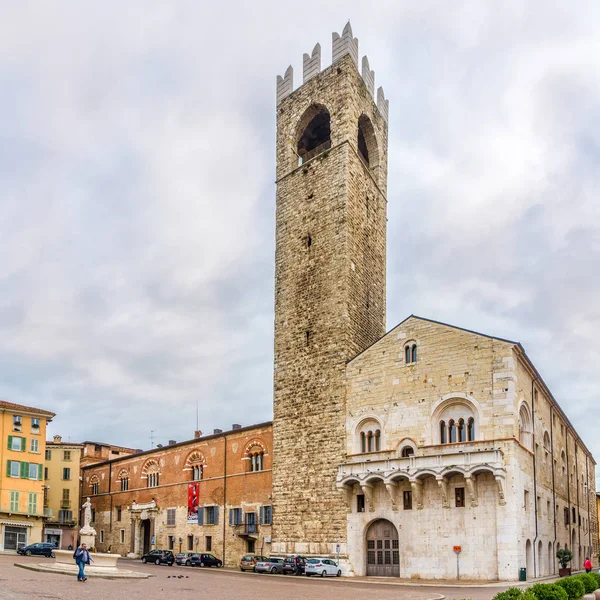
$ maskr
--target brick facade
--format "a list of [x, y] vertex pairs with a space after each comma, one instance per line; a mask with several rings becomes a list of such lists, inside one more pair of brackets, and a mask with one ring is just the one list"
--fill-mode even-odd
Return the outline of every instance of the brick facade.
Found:
[[[271, 533], [270, 517], [271, 493], [272, 429], [270, 422], [260, 425], [236, 429], [89, 466], [83, 468], [83, 497], [90, 496], [93, 510], [93, 526], [97, 533], [96, 544], [99, 551], [137, 557], [152, 548], [163, 548], [178, 551], [210, 552], [223, 560], [226, 565], [237, 565], [241, 556], [253, 545], [257, 553], [269, 553]], [[199, 524], [196, 516], [188, 520], [188, 485], [198, 483], [198, 506], [202, 510], [203, 524]], [[252, 458], [262, 455], [259, 470], [251, 471]], [[233, 509], [241, 509], [242, 524], [235, 524]], [[150, 477], [158, 473], [158, 485], [149, 488]], [[202, 469], [201, 479], [193, 480], [195, 467]], [[255, 515], [252, 526], [247, 515]], [[98, 485], [97, 493], [93, 494], [95, 481]], [[127, 478], [126, 487], [120, 482]]]

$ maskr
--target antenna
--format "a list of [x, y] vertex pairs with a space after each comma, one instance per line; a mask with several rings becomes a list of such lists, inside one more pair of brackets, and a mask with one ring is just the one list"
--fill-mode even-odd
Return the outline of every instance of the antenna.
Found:
[[155, 430], [151, 430], [150, 434], [151, 448], [155, 447], [154, 446], [154, 435]]

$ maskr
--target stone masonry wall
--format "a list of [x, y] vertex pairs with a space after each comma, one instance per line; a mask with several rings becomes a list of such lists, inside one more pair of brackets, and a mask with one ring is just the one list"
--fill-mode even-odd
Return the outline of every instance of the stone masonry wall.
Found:
[[[386, 217], [387, 127], [350, 56], [346, 55], [279, 103], [277, 131], [277, 191], [276, 240], [273, 491], [274, 497], [274, 552], [330, 553], [336, 543], [346, 540], [345, 509], [335, 488], [336, 466], [344, 454], [345, 412], [345, 362], [383, 335], [385, 324], [385, 239]], [[301, 117], [314, 104], [325, 106], [331, 117], [331, 148], [300, 166], [294, 150], [305, 123]], [[377, 169], [369, 169], [357, 155], [358, 118], [365, 113], [371, 121], [377, 146]]]

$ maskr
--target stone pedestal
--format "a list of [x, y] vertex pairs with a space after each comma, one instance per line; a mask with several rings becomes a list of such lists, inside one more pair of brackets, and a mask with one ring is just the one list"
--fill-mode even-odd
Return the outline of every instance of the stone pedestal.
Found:
[[79, 546], [85, 543], [89, 551], [90, 550], [95, 549], [96, 532], [95, 529], [89, 526], [84, 526], [79, 530], [80, 539]]

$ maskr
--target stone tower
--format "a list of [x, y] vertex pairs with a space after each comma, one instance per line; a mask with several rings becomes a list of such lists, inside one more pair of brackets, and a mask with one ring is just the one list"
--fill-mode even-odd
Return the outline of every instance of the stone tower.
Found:
[[337, 466], [345, 456], [345, 368], [348, 361], [385, 334], [387, 126], [388, 104], [380, 87], [374, 103], [374, 75], [365, 56], [362, 60], [362, 74], [358, 70], [358, 44], [348, 22], [341, 35], [333, 34], [333, 64], [321, 72], [321, 47], [317, 43], [311, 56], [304, 54], [303, 85], [294, 91], [292, 66], [277, 81], [276, 255], [275, 292], [273, 518], [272, 553], [334, 553], [336, 544], [345, 555], [346, 507], [335, 485]]

